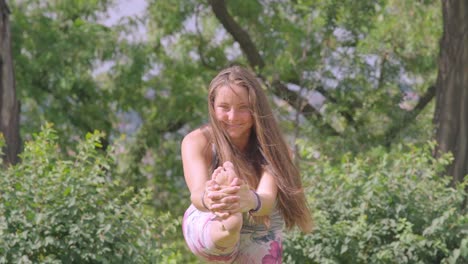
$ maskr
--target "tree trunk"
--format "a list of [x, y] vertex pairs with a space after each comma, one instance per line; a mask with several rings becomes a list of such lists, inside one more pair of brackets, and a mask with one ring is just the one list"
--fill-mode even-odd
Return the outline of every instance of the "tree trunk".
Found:
[[5, 157], [4, 159], [6, 163], [14, 164], [18, 162], [18, 154], [20, 150], [19, 121], [19, 103], [16, 98], [15, 84], [13, 67], [9, 15], [9, 10], [5, 1], [6, 0], [0, 0], [0, 131], [5, 139], [6, 143], [6, 146], [3, 150]]
[[435, 156], [439, 156], [443, 153], [450, 152], [454, 155], [454, 161], [447, 169], [447, 174], [453, 176], [455, 183], [463, 180], [464, 176], [468, 174], [468, 0], [442, 0], [443, 22], [443, 35], [440, 43], [439, 68], [436, 86], [436, 108], [434, 117], [434, 121], [436, 128], [436, 138], [438, 145]]

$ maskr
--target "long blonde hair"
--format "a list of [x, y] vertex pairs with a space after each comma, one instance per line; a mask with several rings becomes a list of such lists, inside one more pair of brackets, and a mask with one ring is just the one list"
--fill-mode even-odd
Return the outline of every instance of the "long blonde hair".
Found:
[[[288, 147], [283, 137], [269, 105], [268, 100], [259, 82], [251, 72], [239, 66], [232, 66], [221, 71], [210, 83], [208, 101], [212, 139], [216, 149], [220, 164], [230, 160], [235, 166], [238, 175], [248, 183], [250, 187], [257, 188], [262, 170], [267, 170], [275, 178], [278, 189], [278, 208], [285, 221], [286, 226], [289, 230], [296, 225], [304, 232], [310, 232], [312, 228], [312, 221], [311, 214], [306, 201], [299, 171], [293, 161]], [[244, 153], [234, 146], [226, 132], [221, 126], [215, 117], [214, 103], [218, 88], [225, 86], [229, 87], [233, 85], [245, 87], [248, 92], [250, 107], [254, 122], [247, 151]]]

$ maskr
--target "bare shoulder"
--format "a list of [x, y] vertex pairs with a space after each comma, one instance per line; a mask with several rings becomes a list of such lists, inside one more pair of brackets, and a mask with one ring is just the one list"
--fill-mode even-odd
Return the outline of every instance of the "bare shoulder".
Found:
[[185, 147], [193, 147], [206, 146], [209, 142], [208, 143], [208, 139], [204, 134], [204, 133], [201, 128], [199, 128], [197, 129], [192, 131], [183, 138], [182, 142], [182, 146]]
[[209, 138], [205, 135], [206, 133], [202, 127], [187, 134], [182, 141], [181, 148], [181, 156], [185, 179], [188, 187], [191, 193], [196, 193], [200, 190], [203, 190], [205, 182], [209, 179], [209, 169], [212, 156], [211, 149], [211, 144]]
[[191, 154], [201, 154], [206, 157], [206, 156], [209, 152], [211, 144], [209, 137], [206, 131], [203, 130], [207, 128], [202, 127], [194, 130], [188, 134], [183, 138], [181, 148], [182, 146], [182, 152], [187, 152]]

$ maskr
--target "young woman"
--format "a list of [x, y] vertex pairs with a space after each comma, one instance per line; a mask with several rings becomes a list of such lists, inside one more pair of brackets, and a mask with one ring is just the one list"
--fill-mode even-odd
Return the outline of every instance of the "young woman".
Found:
[[312, 228], [311, 214], [306, 203], [299, 172], [292, 160], [290, 150], [285, 142], [260, 84], [251, 72], [239, 66], [235, 66], [222, 70], [212, 81], [209, 88], [208, 100], [210, 123], [189, 133], [182, 141], [182, 157], [185, 179], [191, 194], [191, 204], [184, 215], [183, 224], [183, 233], [190, 250], [205, 262], [226, 263], [281, 263], [282, 249], [282, 232], [284, 225], [289, 229], [297, 225], [303, 232], [310, 232]]

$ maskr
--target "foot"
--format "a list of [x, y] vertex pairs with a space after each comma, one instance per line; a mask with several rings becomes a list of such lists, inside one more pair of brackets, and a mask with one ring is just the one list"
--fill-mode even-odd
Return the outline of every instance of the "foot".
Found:
[[[221, 188], [230, 186], [235, 178], [237, 178], [234, 168], [231, 162], [225, 162], [222, 168], [216, 169], [213, 175], [213, 178], [217, 184], [221, 186]], [[239, 232], [242, 226], [243, 220], [241, 213], [234, 213], [221, 220], [223, 230], [229, 232], [229, 233], [234, 232]], [[223, 214], [214, 213], [219, 216]]]
[[216, 183], [222, 187], [226, 187], [231, 185], [232, 181], [237, 177], [234, 168], [233, 164], [230, 162], [225, 162], [222, 167], [217, 168], [214, 172], [213, 175], [213, 179]]

